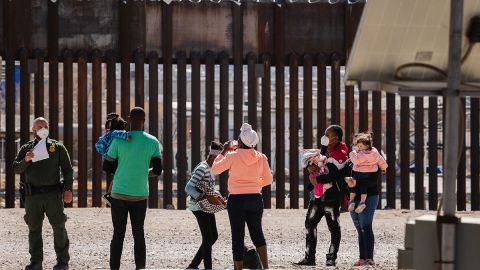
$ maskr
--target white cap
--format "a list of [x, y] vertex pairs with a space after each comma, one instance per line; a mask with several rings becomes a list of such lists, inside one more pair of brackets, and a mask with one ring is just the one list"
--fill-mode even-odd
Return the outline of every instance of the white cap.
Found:
[[243, 123], [241, 128], [240, 131], [241, 131], [240, 136], [241, 141], [247, 146], [250, 147], [254, 147], [258, 144], [259, 140], [259, 138], [256, 132], [256, 131], [253, 130], [251, 125], [247, 123]]
[[324, 146], [328, 146], [329, 144], [329, 139], [328, 137], [324, 135], [324, 136], [321, 137], [321, 145]]

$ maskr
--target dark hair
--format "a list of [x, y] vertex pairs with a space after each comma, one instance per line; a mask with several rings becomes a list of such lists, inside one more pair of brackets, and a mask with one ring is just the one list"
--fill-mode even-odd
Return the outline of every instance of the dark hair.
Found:
[[356, 135], [356, 144], [361, 143], [367, 146], [369, 150], [372, 150], [372, 133], [364, 132], [365, 133], [360, 133]]
[[223, 150], [223, 145], [220, 143], [215, 141], [211, 141], [210, 148], [212, 150]]
[[144, 120], [146, 115], [144, 109], [140, 107], [134, 107], [130, 112], [130, 118], [136, 120]]
[[332, 129], [334, 131], [338, 138], [340, 142], [343, 141], [343, 128], [339, 125], [331, 125], [326, 129], [329, 130], [327, 129]]
[[125, 130], [127, 126], [127, 122], [121, 117], [116, 113], [109, 113], [107, 116], [107, 120], [105, 124], [105, 129], [114, 130]]

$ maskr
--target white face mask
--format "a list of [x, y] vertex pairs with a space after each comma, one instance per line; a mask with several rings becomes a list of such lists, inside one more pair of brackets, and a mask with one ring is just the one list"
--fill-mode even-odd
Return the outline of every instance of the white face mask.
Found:
[[39, 137], [42, 139], [46, 139], [47, 138], [49, 134], [49, 130], [46, 128], [41, 128], [41, 129], [36, 132], [36, 133], [38, 136]]

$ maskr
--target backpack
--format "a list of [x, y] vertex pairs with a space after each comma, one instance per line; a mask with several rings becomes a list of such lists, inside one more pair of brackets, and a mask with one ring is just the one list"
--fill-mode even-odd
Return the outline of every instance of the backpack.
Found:
[[263, 269], [261, 263], [260, 258], [255, 248], [245, 246], [244, 250], [243, 267], [245, 269]]

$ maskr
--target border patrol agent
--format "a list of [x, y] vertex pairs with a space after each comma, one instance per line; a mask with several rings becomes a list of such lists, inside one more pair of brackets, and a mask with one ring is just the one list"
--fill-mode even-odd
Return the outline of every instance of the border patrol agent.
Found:
[[[21, 192], [24, 198], [24, 203], [26, 214], [24, 217], [29, 229], [29, 252], [31, 256], [30, 264], [26, 266], [25, 270], [42, 270], [43, 252], [42, 229], [44, 217], [46, 215], [53, 229], [54, 241], [54, 246], [57, 257], [57, 264], [52, 268], [55, 270], [63, 270], [68, 269], [69, 255], [69, 241], [65, 225], [67, 217], [64, 213], [64, 203], [71, 203], [73, 198], [72, 192], [73, 170], [69, 155], [66, 149], [60, 142], [48, 138], [48, 121], [44, 118], [40, 117], [34, 120], [32, 130], [35, 136], [34, 140], [27, 143], [22, 146], [14, 163], [14, 169], [16, 173], [25, 174], [25, 182], [21, 183]], [[36, 161], [33, 149], [41, 140], [46, 140], [46, 150], [48, 154], [48, 158]], [[63, 175], [63, 183], [60, 182], [60, 175]]]

